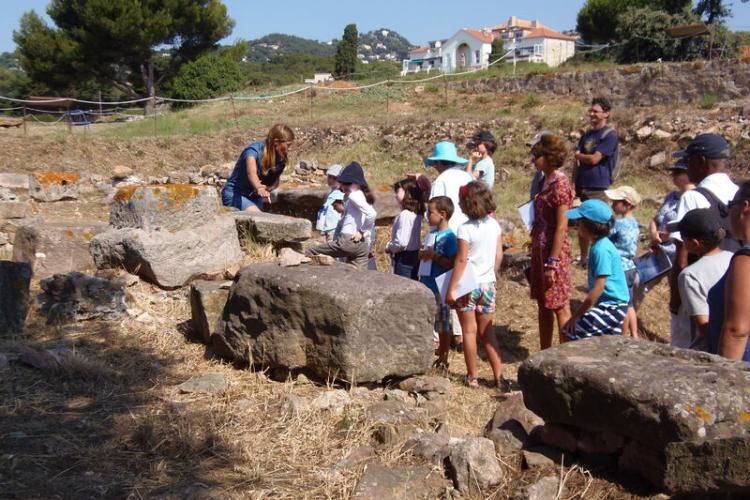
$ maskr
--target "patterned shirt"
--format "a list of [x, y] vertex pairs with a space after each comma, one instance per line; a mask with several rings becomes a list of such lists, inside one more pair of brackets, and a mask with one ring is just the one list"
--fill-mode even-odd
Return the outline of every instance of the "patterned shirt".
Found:
[[636, 267], [633, 261], [636, 255], [640, 232], [639, 226], [637, 220], [633, 217], [624, 217], [616, 220], [613, 228], [609, 234], [609, 238], [615, 246], [621, 257], [623, 271], [627, 271]]

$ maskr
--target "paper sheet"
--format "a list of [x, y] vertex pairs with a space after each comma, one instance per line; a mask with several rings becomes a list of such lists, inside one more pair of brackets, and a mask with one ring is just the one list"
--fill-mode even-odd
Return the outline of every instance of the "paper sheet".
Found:
[[[469, 263], [466, 268], [463, 275], [458, 284], [456, 289], [455, 296], [457, 298], [461, 297], [479, 287], [479, 284], [476, 276], [474, 273], [472, 265]], [[454, 270], [451, 270], [435, 278], [437, 286], [440, 292], [443, 304], [447, 296], [448, 288]]]
[[[420, 265], [418, 271], [418, 276], [428, 276], [431, 274], [432, 264], [432, 260], [421, 260]], [[433, 249], [436, 239], [436, 234], [433, 232], [426, 235], [424, 247], [426, 249]]]
[[531, 230], [533, 225], [535, 216], [534, 211], [534, 200], [530, 200], [530, 201], [518, 207], [518, 213], [524, 224], [529, 231]]

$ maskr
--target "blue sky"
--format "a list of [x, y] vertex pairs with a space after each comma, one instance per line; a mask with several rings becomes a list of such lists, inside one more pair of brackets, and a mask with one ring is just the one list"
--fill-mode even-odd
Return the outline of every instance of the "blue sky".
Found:
[[[277, 3], [268, 1], [225, 0], [230, 15], [236, 22], [236, 26], [227, 43], [237, 38], [254, 39], [269, 33], [278, 32], [321, 40], [340, 38], [346, 24], [355, 22], [361, 32], [383, 27], [393, 29], [406, 37], [414, 44], [423, 44], [429, 40], [446, 38], [462, 27], [480, 28], [498, 24], [512, 15], [528, 19], [535, 19], [557, 30], [574, 29], [576, 14], [584, 0], [526, 0], [514, 3], [509, 0], [475, 0], [466, 3], [444, 0], [379, 0], [366, 2], [333, 0], [287, 0]], [[14, 50], [12, 35], [23, 12], [33, 9], [42, 15], [50, 0], [5, 0], [0, 21], [0, 51]], [[737, 0], [731, 0], [735, 16], [729, 23], [732, 29], [750, 30], [750, 4], [742, 4]]]

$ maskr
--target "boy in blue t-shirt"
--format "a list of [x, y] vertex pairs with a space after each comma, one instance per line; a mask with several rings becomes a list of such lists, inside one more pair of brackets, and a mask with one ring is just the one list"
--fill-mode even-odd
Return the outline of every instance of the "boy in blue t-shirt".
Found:
[[612, 224], [613, 215], [608, 205], [600, 200], [591, 199], [584, 202], [578, 208], [565, 212], [568, 219], [580, 221], [577, 225], [579, 238], [585, 238], [592, 244], [589, 252], [588, 279], [589, 293], [570, 319], [563, 327], [563, 332], [571, 339], [575, 340], [596, 336], [621, 334], [624, 320], [626, 316], [630, 298], [619, 252], [608, 237]]
[[431, 247], [425, 246], [419, 253], [419, 258], [424, 261], [431, 261], [430, 275], [420, 276], [420, 281], [428, 287], [435, 294], [437, 307], [435, 322], [435, 329], [438, 333], [439, 338], [438, 357], [435, 366], [447, 369], [448, 365], [448, 355], [450, 347], [451, 325], [450, 307], [443, 303], [435, 278], [452, 269], [458, 249], [457, 235], [449, 228], [449, 221], [455, 209], [452, 200], [446, 196], [438, 196], [429, 200], [427, 207], [427, 215], [429, 224], [433, 229], [428, 236], [428, 240], [435, 239]]
[[612, 201], [612, 210], [618, 217], [608, 237], [613, 243], [620, 254], [623, 270], [625, 274], [630, 297], [628, 310], [622, 334], [638, 338], [637, 318], [635, 297], [638, 275], [634, 260], [636, 256], [640, 234], [640, 228], [637, 220], [634, 216], [634, 209], [641, 201], [641, 197], [635, 189], [629, 186], [622, 186], [618, 188], [605, 191], [605, 195]]

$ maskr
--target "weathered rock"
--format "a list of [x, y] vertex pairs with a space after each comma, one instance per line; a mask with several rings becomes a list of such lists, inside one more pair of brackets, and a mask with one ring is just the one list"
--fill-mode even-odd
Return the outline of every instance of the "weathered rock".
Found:
[[544, 421], [532, 411], [526, 408], [523, 395], [519, 392], [507, 396], [505, 400], [499, 403], [492, 418], [485, 427], [485, 436], [489, 437], [488, 435], [493, 429], [504, 428], [508, 422], [514, 421], [519, 423], [522, 427], [526, 434], [530, 434], [538, 426], [544, 425]]
[[29, 194], [33, 199], [43, 202], [51, 202], [69, 199], [77, 199], [78, 195], [78, 188], [80, 179], [77, 173], [71, 172], [39, 172], [29, 175]]
[[354, 448], [341, 460], [334, 465], [334, 470], [349, 470], [361, 463], [375, 457], [375, 449], [371, 446], [365, 445]]
[[29, 203], [13, 201], [0, 201], [0, 219], [22, 219], [30, 216], [34, 213], [33, 206]]
[[0, 187], [0, 202], [15, 202], [19, 200], [15, 192], [8, 188]]
[[625, 439], [620, 435], [613, 432], [589, 432], [582, 430], [578, 439], [577, 447], [580, 452], [591, 455], [606, 455], [618, 453], [622, 450], [625, 444]]
[[115, 193], [110, 212], [110, 225], [116, 228], [137, 228], [147, 230], [174, 230], [189, 229], [202, 225], [219, 214], [220, 202], [216, 188], [209, 186], [196, 186], [184, 184], [169, 184], [165, 185], [133, 186], [122, 187]]
[[29, 175], [20, 173], [0, 173], [0, 187], [12, 189], [16, 189], [29, 190]]
[[129, 167], [121, 165], [115, 165], [112, 170], [112, 178], [116, 180], [120, 180], [125, 179], [133, 174], [133, 169]]
[[557, 450], [544, 446], [540, 446], [531, 449], [522, 451], [522, 462], [524, 467], [528, 469], [553, 467], [555, 463], [560, 461], [562, 454]]
[[383, 224], [390, 223], [401, 212], [401, 208], [396, 198], [391, 186], [384, 185], [386, 186], [381, 186], [374, 191], [375, 202], [373, 206], [377, 213], [376, 223]]
[[14, 243], [13, 260], [17, 262], [26, 262], [31, 264], [36, 278], [44, 278], [54, 274], [75, 271], [85, 272], [95, 270], [96, 267], [89, 252], [89, 245], [92, 239], [107, 228], [107, 224], [98, 221], [81, 219], [48, 219], [31, 221], [26, 225], [17, 228]]
[[302, 413], [310, 408], [310, 402], [309, 398], [292, 394], [286, 395], [286, 397], [282, 406], [282, 414], [288, 418], [299, 416]]
[[402, 381], [398, 384], [400, 389], [408, 392], [417, 393], [435, 392], [441, 394], [449, 393], [451, 388], [451, 383], [449, 379], [444, 377], [418, 376], [416, 377], [412, 377]]
[[38, 304], [42, 313], [46, 315], [48, 324], [87, 320], [97, 318], [112, 319], [124, 313], [127, 308], [124, 291], [122, 287], [106, 279], [90, 276], [77, 272], [72, 272], [65, 274], [56, 274], [51, 277], [41, 280], [40, 285], [44, 292], [38, 297]]
[[406, 376], [423, 373], [429, 368], [433, 357], [432, 336], [434, 298], [424, 286], [383, 273], [367, 272], [363, 279], [352, 279], [362, 273], [343, 265], [324, 267], [309, 266], [282, 268], [272, 262], [245, 267], [240, 272], [231, 290], [218, 333], [212, 337], [215, 351], [225, 358], [247, 361], [270, 367], [307, 368], [323, 379], [332, 376], [352, 382], [375, 382], [389, 376]]
[[26, 349], [18, 355], [18, 362], [42, 371], [54, 372], [60, 370], [67, 362], [83, 359], [71, 350], [63, 348], [58, 349], [46, 349], [42, 350]]
[[334, 390], [326, 391], [320, 394], [313, 399], [310, 404], [311, 408], [318, 410], [327, 410], [335, 414], [341, 414], [347, 404], [351, 403], [351, 398], [345, 390], [338, 389], [340, 390]]
[[412, 403], [393, 400], [386, 401], [375, 403], [367, 408], [364, 415], [365, 419], [373, 424], [388, 424], [419, 423], [424, 422], [426, 418], [426, 411], [422, 409], [416, 408]]
[[652, 135], [654, 131], [653, 127], [649, 126], [643, 126], [636, 131], [636, 135], [640, 141], [648, 138]]
[[653, 155], [648, 159], [648, 163], [649, 167], [654, 168], [658, 167], [666, 163], [666, 153], [663, 151], [660, 152]]
[[282, 248], [279, 253], [279, 265], [282, 267], [291, 267], [298, 266], [304, 263], [310, 262], [310, 258], [289, 248]]
[[666, 140], [671, 139], [672, 135], [670, 132], [664, 130], [658, 129], [653, 133], [653, 137], [658, 138], [656, 139]]
[[168, 173], [168, 184], [190, 184], [190, 172], [172, 171]]
[[577, 451], [578, 438], [576, 430], [572, 428], [560, 424], [548, 423], [544, 425], [541, 434], [541, 439], [543, 443], [548, 445], [571, 453]]
[[449, 409], [447, 401], [441, 398], [430, 400], [423, 400], [418, 402], [418, 407], [425, 410], [427, 412], [427, 416], [433, 421], [438, 422], [444, 422], [447, 418], [449, 413]]
[[416, 403], [415, 399], [410, 396], [408, 392], [398, 389], [386, 389], [384, 392], [384, 399], [387, 401], [397, 401], [403, 403], [412, 404]]
[[536, 354], [524, 363], [519, 371], [519, 381], [524, 391], [525, 404], [550, 422], [562, 423], [591, 431], [611, 432], [623, 435], [632, 441], [625, 450], [636, 447], [645, 451], [636, 453], [653, 460], [642, 459], [636, 470], [656, 485], [670, 492], [695, 494], [716, 491], [750, 491], [750, 418], [746, 415], [750, 402], [750, 369], [746, 364], [730, 362], [717, 356], [619, 337], [603, 337], [574, 342]]
[[316, 219], [317, 212], [322, 206], [330, 191], [329, 187], [295, 187], [283, 186], [274, 192], [273, 202], [269, 207], [269, 212], [303, 218], [312, 221]]
[[567, 489], [564, 485], [560, 490], [560, 478], [553, 476], [545, 476], [534, 483], [519, 490], [515, 496], [515, 500], [553, 500], [557, 498], [564, 498], [567, 494]]
[[527, 440], [527, 436], [525, 432], [516, 421], [510, 421], [508, 425], [514, 430], [501, 428], [491, 430], [486, 437], [492, 441], [495, 446], [496, 453], [501, 456], [510, 455], [517, 453], [526, 445]]
[[228, 388], [228, 382], [223, 373], [206, 373], [192, 378], [178, 385], [177, 388], [182, 393], [209, 394], [217, 394], [222, 393]]
[[24, 324], [28, 310], [29, 302], [29, 289], [32, 272], [31, 266], [26, 263], [20, 263], [5, 261], [0, 261], [0, 336], [18, 335], [24, 331]]
[[204, 343], [209, 344], [211, 335], [215, 332], [217, 323], [221, 315], [229, 294], [229, 288], [230, 282], [224, 282], [197, 280], [191, 283], [190, 292], [190, 296], [191, 318], [193, 330], [198, 338], [200, 338]]
[[353, 498], [364, 500], [402, 499], [430, 499], [437, 498], [447, 484], [440, 474], [427, 467], [388, 467], [378, 464], [368, 464], [352, 495]]
[[424, 431], [420, 429], [415, 432], [406, 442], [401, 451], [409, 451], [414, 455], [423, 459], [435, 465], [442, 466], [445, 460], [450, 454], [452, 447], [465, 441], [468, 436], [452, 436], [448, 434], [440, 434], [429, 431]]
[[225, 217], [217, 217], [212, 220], [204, 220], [202, 225], [173, 232], [167, 231], [148, 231], [141, 229], [113, 229], [98, 235], [91, 240], [90, 251], [97, 268], [122, 267], [145, 280], [167, 289], [180, 287], [201, 276], [214, 273], [223, 274], [224, 270], [235, 267], [242, 261], [243, 257], [233, 220]]
[[461, 492], [465, 494], [479, 489], [483, 490], [498, 484], [502, 481], [503, 472], [495, 455], [495, 448], [493, 442], [483, 437], [471, 437], [453, 447], [448, 457], [450, 474], [456, 488]]
[[235, 211], [228, 214], [236, 220], [238, 233], [243, 237], [248, 237], [253, 241], [264, 243], [269, 243], [303, 241], [309, 239], [312, 234], [312, 225], [309, 220], [295, 217], [291, 217], [277, 214], [258, 212]]

